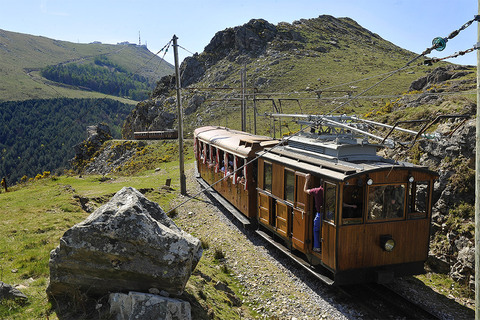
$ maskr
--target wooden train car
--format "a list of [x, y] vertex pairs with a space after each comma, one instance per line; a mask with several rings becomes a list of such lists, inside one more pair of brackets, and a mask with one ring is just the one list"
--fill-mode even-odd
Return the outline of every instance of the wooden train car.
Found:
[[196, 129], [194, 133], [195, 137], [194, 144], [194, 150], [197, 166], [197, 170], [201, 177], [210, 185], [220, 181], [212, 187], [232, 204], [246, 217], [250, 219], [255, 219], [257, 214], [256, 195], [257, 165], [256, 161], [251, 162], [256, 156], [256, 152], [261, 150], [266, 147], [274, 145], [279, 142], [266, 137], [258, 136], [242, 132], [219, 127], [208, 126]]
[[[370, 282], [388, 282], [397, 276], [423, 273], [428, 253], [433, 185], [437, 174], [424, 167], [383, 158], [377, 155], [378, 146], [351, 134], [326, 137], [315, 133], [305, 133], [285, 139], [281, 145], [277, 141], [223, 128], [206, 127], [195, 130], [195, 151], [198, 171], [201, 177], [211, 185], [226, 175], [219, 164], [232, 162], [233, 171], [242, 164], [250, 163], [242, 170], [247, 184], [237, 183], [238, 171], [231, 174], [233, 179], [226, 179], [213, 187], [247, 217], [258, 222], [258, 233], [284, 251], [297, 254], [293, 258], [328, 283], [337, 285]], [[321, 251], [314, 250], [314, 219], [316, 212], [314, 198], [307, 190], [322, 186], [323, 201], [320, 213], [323, 217], [318, 235], [321, 242]], [[311, 177], [306, 185], [307, 174]]]
[[178, 137], [178, 131], [173, 129], [172, 130], [156, 131], [150, 131], [134, 132], [134, 139], [137, 140], [150, 140], [171, 139], [177, 139]]

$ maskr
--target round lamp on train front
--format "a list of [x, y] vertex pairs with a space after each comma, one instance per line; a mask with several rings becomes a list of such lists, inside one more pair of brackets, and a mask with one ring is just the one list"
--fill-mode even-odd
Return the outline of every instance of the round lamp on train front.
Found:
[[389, 252], [393, 251], [396, 245], [396, 243], [392, 236], [390, 235], [382, 235], [384, 236], [380, 236], [380, 245], [383, 250]]

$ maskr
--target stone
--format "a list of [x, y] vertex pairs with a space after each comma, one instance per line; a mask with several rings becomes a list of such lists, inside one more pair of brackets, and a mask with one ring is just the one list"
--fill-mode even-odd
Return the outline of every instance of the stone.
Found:
[[131, 320], [135, 319], [152, 320], [156, 319], [183, 320], [187, 320], [191, 319], [191, 307], [188, 302], [177, 299], [170, 298], [157, 295], [137, 292], [129, 292], [128, 294], [120, 293], [113, 293], [109, 295], [110, 315], [116, 320]]
[[0, 281], [0, 301], [5, 300], [14, 300], [23, 302], [28, 300], [28, 297], [19, 290], [10, 285]]
[[104, 296], [112, 292], [124, 292], [133, 291], [148, 292], [151, 287], [166, 291], [171, 295], [181, 295], [188, 279], [201, 257], [202, 249], [200, 241], [178, 228], [157, 203], [147, 200], [137, 189], [126, 187], [121, 190], [107, 203], [99, 208], [83, 221], [65, 232], [58, 247], [50, 253], [50, 283], [47, 289], [49, 298], [60, 296], [78, 296], [79, 292], [92, 296]]

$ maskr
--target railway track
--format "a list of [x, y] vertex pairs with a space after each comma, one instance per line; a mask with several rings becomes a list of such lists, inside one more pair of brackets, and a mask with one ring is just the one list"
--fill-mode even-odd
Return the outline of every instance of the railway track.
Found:
[[379, 284], [368, 284], [366, 285], [355, 285], [342, 287], [338, 287], [339, 294], [345, 295], [351, 302], [357, 305], [366, 318], [371, 319], [442, 319], [425, 308], [415, 303], [384, 286]]
[[[406, 297], [409, 293], [399, 294], [385, 285], [375, 284], [340, 286], [333, 286], [325, 285], [325, 281], [311, 272], [305, 272], [305, 268], [298, 268], [299, 263], [292, 260], [291, 254], [279, 248], [256, 232], [248, 233], [245, 222], [239, 221], [234, 211], [229, 203], [219, 196], [215, 191], [211, 190], [207, 195], [216, 204], [220, 214], [227, 215], [235, 226], [251, 238], [254, 237], [261, 242], [270, 252], [272, 257], [278, 261], [285, 267], [298, 276], [301, 281], [310, 286], [315, 292], [320, 288], [330, 288], [326, 290], [334, 295], [336, 303], [346, 305], [362, 314], [364, 319], [469, 319], [473, 315], [471, 310], [452, 301], [446, 302], [448, 298], [435, 294], [430, 299], [415, 297]], [[432, 300], [437, 300], [437, 304], [429, 305]], [[418, 293], [421, 297], [423, 292]], [[417, 301], [419, 299], [424, 301]]]

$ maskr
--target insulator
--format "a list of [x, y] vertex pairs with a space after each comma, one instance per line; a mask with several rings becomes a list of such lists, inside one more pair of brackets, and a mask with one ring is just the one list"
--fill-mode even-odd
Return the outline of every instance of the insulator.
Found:
[[439, 37], [437, 37], [432, 40], [432, 45], [436, 47], [434, 48], [438, 51], [442, 51], [444, 50], [446, 46], [446, 42], [447, 42], [445, 38]]

